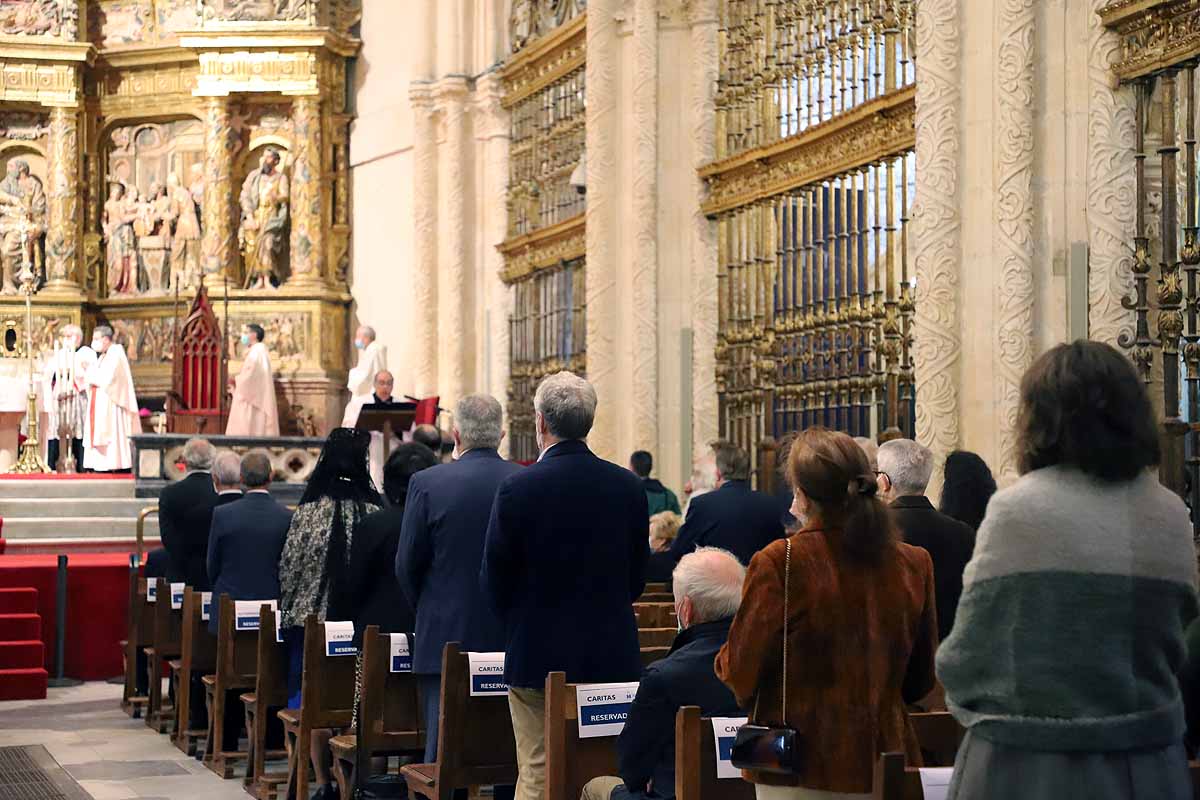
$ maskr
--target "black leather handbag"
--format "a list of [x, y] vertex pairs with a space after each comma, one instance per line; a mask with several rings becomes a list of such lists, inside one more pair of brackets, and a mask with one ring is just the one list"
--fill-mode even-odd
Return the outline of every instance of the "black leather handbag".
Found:
[[[781, 726], [770, 726], [747, 724], [739, 728], [731, 751], [731, 762], [736, 768], [761, 772], [794, 775], [799, 774], [802, 764], [799, 733], [796, 729], [787, 725], [787, 705], [788, 617], [791, 542], [789, 538], [786, 542], [783, 638], [782, 705]], [[759, 719], [757, 701], [754, 717]]]

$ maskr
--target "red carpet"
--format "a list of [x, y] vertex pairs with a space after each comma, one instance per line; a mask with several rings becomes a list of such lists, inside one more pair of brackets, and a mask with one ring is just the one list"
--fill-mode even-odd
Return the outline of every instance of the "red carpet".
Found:
[[5, 481], [36, 480], [59, 480], [63, 481], [80, 480], [133, 480], [133, 475], [129, 473], [114, 474], [110, 473], [84, 473], [64, 474], [52, 473], [30, 474], [21, 474], [5, 473], [0, 475], [0, 480]]
[[[125, 638], [128, 607], [128, 553], [74, 554], [69, 557], [67, 589], [68, 600], [65, 674], [83, 680], [105, 679], [122, 673], [123, 667], [119, 641]], [[0, 682], [34, 680], [27, 674], [8, 675], [7, 655], [23, 659], [30, 658], [28, 644], [23, 651], [15, 644], [39, 640], [44, 644], [43, 663], [47, 671], [53, 671], [57, 564], [55, 555], [0, 555], [0, 641], [7, 641], [14, 650], [0, 653]], [[25, 610], [33, 598], [2, 590], [6, 588], [31, 587], [36, 590], [36, 616]]]

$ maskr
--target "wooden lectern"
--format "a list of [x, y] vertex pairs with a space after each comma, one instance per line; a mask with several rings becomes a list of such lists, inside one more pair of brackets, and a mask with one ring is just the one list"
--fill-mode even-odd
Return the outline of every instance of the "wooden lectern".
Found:
[[385, 464], [389, 454], [391, 438], [412, 428], [416, 415], [416, 404], [408, 402], [396, 402], [391, 404], [373, 403], [362, 406], [355, 427], [359, 430], [382, 433], [383, 439], [383, 460]]

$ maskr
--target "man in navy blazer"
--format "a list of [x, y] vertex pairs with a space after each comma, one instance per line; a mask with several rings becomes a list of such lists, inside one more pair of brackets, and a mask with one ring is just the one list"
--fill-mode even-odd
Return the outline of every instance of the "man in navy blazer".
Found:
[[465, 652], [496, 652], [504, 649], [504, 627], [480, 586], [479, 577], [489, 516], [497, 488], [504, 479], [522, 469], [518, 464], [504, 460], [497, 451], [502, 438], [503, 411], [498, 401], [489, 395], [470, 395], [460, 400], [455, 411], [452, 432], [458, 459], [417, 473], [410, 480], [395, 565], [397, 581], [416, 612], [413, 663], [426, 724], [426, 762], [436, 761], [442, 655], [446, 642], [459, 642]]
[[506, 624], [505, 675], [517, 749], [519, 776], [516, 796], [522, 800], [540, 799], [544, 785], [544, 684], [548, 672], [562, 670], [571, 683], [638, 681], [641, 671], [638, 635], [632, 604], [644, 589], [644, 574], [649, 553], [647, 501], [640, 480], [627, 470], [594, 456], [584, 440], [592, 426], [598, 397], [590, 383], [567, 371], [544, 378], [535, 394], [535, 424], [541, 455], [537, 463], [506, 479], [499, 487], [488, 525], [481, 582]]
[[685, 555], [702, 546], [720, 548], [734, 554], [743, 565], [748, 565], [752, 556], [771, 542], [784, 536], [783, 513], [778, 500], [769, 495], [752, 490], [749, 483], [749, 459], [745, 450], [725, 440], [717, 440], [708, 445], [715, 460], [718, 479], [717, 489], [692, 499], [688, 507], [686, 518], [669, 553], [676, 563]]

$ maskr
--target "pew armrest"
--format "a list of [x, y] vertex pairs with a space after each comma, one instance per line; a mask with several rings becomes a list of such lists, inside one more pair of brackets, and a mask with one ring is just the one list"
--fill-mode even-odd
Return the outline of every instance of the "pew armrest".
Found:
[[437, 764], [410, 764], [402, 767], [400, 772], [407, 778], [414, 778], [429, 787], [433, 787], [436, 782]]

